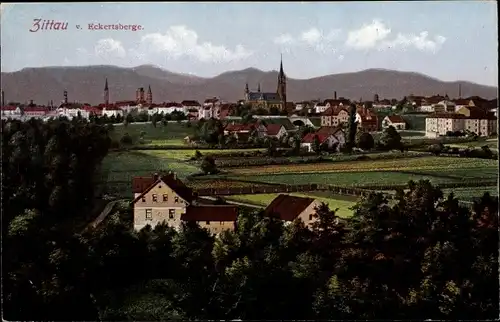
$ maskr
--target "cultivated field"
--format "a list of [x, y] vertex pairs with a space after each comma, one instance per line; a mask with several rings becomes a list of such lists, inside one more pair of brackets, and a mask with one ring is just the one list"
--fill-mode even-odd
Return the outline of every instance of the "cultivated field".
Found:
[[494, 139], [483, 140], [470, 142], [453, 144], [447, 144], [448, 146], [462, 148], [479, 148], [483, 146], [487, 145], [491, 150], [498, 151], [498, 139], [494, 138]]
[[187, 136], [194, 134], [194, 127], [187, 127], [185, 123], [170, 122], [165, 126], [158, 122], [156, 128], [150, 123], [139, 123], [141, 124], [130, 123], [126, 127], [122, 125], [114, 126], [114, 130], [111, 136], [114, 139], [119, 140], [127, 132], [132, 138], [135, 145], [138, 142], [141, 132], [145, 132], [144, 139], [144, 145], [169, 145], [173, 146], [178, 145], [184, 145], [183, 139]]
[[[195, 156], [196, 149], [179, 150], [171, 149], [173, 150], [141, 150], [141, 153], [152, 156], [158, 158], [163, 158], [176, 160], [185, 161]], [[256, 149], [203, 149], [199, 150], [203, 156], [210, 155], [215, 157], [219, 156], [223, 156], [226, 154], [245, 152], [265, 151], [265, 149], [254, 148]]]
[[485, 192], [489, 192], [491, 196], [498, 196], [498, 186], [491, 186], [489, 187], [478, 187], [464, 188], [444, 189], [442, 190], [444, 194], [448, 195], [449, 193], [453, 192], [455, 197], [462, 200], [467, 201], [472, 201], [474, 197], [482, 197]]
[[[352, 211], [350, 208], [356, 204], [356, 198], [340, 196], [328, 197], [319, 196], [315, 193], [293, 193], [290, 195], [306, 197], [311, 197], [316, 199], [329, 205], [329, 208], [333, 210], [338, 208], [337, 215], [340, 217], [349, 217], [352, 215]], [[251, 195], [238, 195], [227, 197], [224, 199], [243, 202], [251, 204], [259, 205], [265, 207], [275, 198], [280, 194], [253, 194]]]
[[431, 171], [435, 170], [443, 172], [458, 169], [491, 169], [497, 166], [497, 161], [493, 160], [465, 158], [460, 159], [453, 157], [431, 157], [406, 158], [383, 160], [372, 160], [352, 162], [339, 162], [311, 164], [277, 165], [261, 166], [256, 169], [255, 167], [239, 168], [235, 168], [228, 171], [231, 175], [247, 176], [248, 175], [280, 174], [325, 173], [350, 172], [371, 172], [390, 171], [395, 172], [412, 171]]

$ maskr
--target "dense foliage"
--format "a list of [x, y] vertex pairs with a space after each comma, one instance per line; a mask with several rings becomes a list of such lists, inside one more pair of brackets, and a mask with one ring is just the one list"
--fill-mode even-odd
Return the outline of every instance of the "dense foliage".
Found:
[[498, 199], [486, 195], [470, 209], [460, 205], [452, 195], [446, 197], [428, 182], [410, 183], [407, 190], [398, 192], [395, 201], [389, 202], [379, 193], [360, 199], [352, 219], [342, 221], [324, 204], [316, 212], [317, 220], [309, 230], [300, 221], [284, 226], [279, 220], [257, 213], [241, 212], [236, 230], [214, 237], [195, 224], [183, 224], [178, 232], [163, 224], [134, 233], [125, 218], [130, 210], [124, 209], [97, 228], [84, 233], [74, 232], [65, 222], [82, 217], [93, 200], [95, 169], [107, 151], [109, 141], [106, 128], [92, 123], [57, 121], [46, 123], [35, 121], [2, 123], [3, 246], [4, 316], [7, 320], [145, 320], [190, 319], [494, 319], [498, 314]]

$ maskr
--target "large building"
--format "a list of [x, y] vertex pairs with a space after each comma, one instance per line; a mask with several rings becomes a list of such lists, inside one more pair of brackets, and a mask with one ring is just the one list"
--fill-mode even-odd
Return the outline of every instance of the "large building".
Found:
[[282, 59], [281, 59], [276, 92], [261, 92], [260, 85], [258, 83], [258, 88], [256, 92], [251, 92], [247, 83], [245, 87], [245, 91], [244, 100], [246, 104], [251, 104], [253, 108], [262, 108], [267, 109], [276, 108], [280, 110], [285, 110], [287, 105], [286, 88], [286, 78], [283, 67]]
[[491, 112], [475, 106], [461, 107], [457, 113], [436, 113], [429, 115], [426, 119], [426, 136], [433, 137], [441, 135], [445, 135], [449, 132], [464, 132], [466, 131], [474, 133], [480, 136], [489, 136], [497, 133], [497, 118]]

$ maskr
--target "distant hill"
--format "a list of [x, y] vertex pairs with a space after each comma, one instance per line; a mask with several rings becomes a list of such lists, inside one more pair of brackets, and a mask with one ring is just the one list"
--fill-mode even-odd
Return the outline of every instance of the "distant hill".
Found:
[[[143, 65], [132, 68], [126, 68], [102, 65], [103, 66], [26, 68], [16, 72], [1, 73], [1, 83], [7, 101], [25, 102], [32, 100], [39, 104], [45, 104], [51, 100], [58, 104], [62, 99], [63, 91], [68, 90], [68, 100], [95, 104], [103, 102], [103, 90], [105, 79], [108, 78], [111, 101], [124, 100], [134, 100], [136, 88], [151, 86], [155, 102], [187, 100], [191, 99], [200, 100], [216, 96], [228, 101], [236, 101], [243, 98], [245, 82], [249, 82], [250, 90], [255, 90], [260, 82], [262, 91], [275, 92], [277, 84], [277, 71], [263, 71], [253, 68], [237, 71], [229, 71], [212, 78], [205, 78], [171, 72], [152, 65]], [[358, 72], [329, 75], [308, 79], [288, 79], [287, 92], [289, 100], [295, 101], [332, 98], [335, 90], [339, 97], [372, 100], [375, 93], [381, 98], [401, 98], [410, 94], [421, 95], [447, 94], [451, 97], [457, 97], [460, 83], [463, 97], [476, 95], [490, 99], [497, 97], [497, 88], [464, 81], [446, 82], [418, 73], [378, 69], [370, 69]]]

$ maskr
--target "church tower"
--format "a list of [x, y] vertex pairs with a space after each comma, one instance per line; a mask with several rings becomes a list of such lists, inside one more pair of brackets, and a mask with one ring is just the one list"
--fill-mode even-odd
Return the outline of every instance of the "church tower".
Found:
[[248, 81], [245, 86], [244, 97], [246, 102], [247, 101], [249, 100], [249, 92], [250, 94], [248, 83]]
[[153, 101], [152, 93], [150, 85], [148, 86], [148, 90], [146, 98], [146, 102], [148, 105], [152, 105]]
[[106, 108], [109, 104], [109, 91], [107, 77], [105, 81], [104, 94], [104, 101]]
[[277, 93], [279, 96], [281, 100], [283, 109], [286, 109], [286, 101], [287, 103], [286, 96], [286, 77], [283, 69], [282, 56], [281, 57], [280, 68], [278, 76], [278, 80]]

